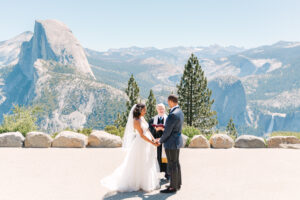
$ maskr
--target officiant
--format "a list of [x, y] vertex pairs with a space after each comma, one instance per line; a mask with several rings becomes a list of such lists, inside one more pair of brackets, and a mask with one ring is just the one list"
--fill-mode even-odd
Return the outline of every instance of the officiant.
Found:
[[[149, 128], [154, 138], [160, 138], [162, 135], [164, 131], [164, 126], [166, 122], [167, 116], [165, 113], [165, 108], [164, 104], [161, 103], [156, 105], [156, 109], [158, 114], [149, 120]], [[157, 157], [160, 168], [160, 171], [165, 173], [165, 177], [168, 181], [169, 178], [169, 176], [167, 173], [167, 161], [166, 157], [165, 152], [162, 145], [161, 145], [157, 147]]]

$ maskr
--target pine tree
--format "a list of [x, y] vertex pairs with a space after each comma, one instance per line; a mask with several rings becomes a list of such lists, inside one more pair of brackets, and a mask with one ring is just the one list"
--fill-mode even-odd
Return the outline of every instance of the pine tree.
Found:
[[136, 104], [140, 102], [140, 96], [139, 92], [140, 90], [137, 83], [134, 78], [132, 73], [131, 76], [128, 82], [128, 86], [125, 91], [129, 99], [126, 103], [127, 109], [127, 111], [128, 115], [132, 107]]
[[237, 130], [236, 130], [234, 122], [233, 124], [233, 120], [231, 117], [227, 125], [226, 130], [227, 134], [231, 135], [232, 137], [236, 138], [238, 134], [237, 135]]
[[179, 101], [179, 104], [185, 116], [185, 120], [186, 124], [190, 126], [194, 126], [204, 131], [209, 130], [216, 125], [218, 122], [216, 118], [216, 112], [211, 110], [211, 107], [214, 101], [211, 97], [212, 92], [207, 86], [207, 79], [204, 75], [204, 72], [201, 67], [197, 58], [192, 53], [185, 66], [184, 72], [179, 85], [177, 85]]
[[117, 119], [114, 121], [114, 125], [117, 127], [121, 127], [122, 126], [123, 118], [123, 114], [118, 113], [117, 115]]
[[147, 110], [146, 117], [145, 115], [146, 120], [150, 120], [154, 115], [155, 117], [156, 111], [156, 99], [152, 90], [151, 88], [148, 98], [148, 99], [146, 103]]
[[128, 101], [126, 103], [126, 110], [122, 115], [118, 114], [118, 116], [115, 122], [115, 125], [118, 127], [125, 127], [126, 125], [127, 119], [131, 109], [134, 105], [140, 102], [140, 96], [139, 92], [140, 90], [137, 83], [134, 78], [132, 73], [131, 76], [129, 80], [128, 81], [128, 85], [125, 91], [128, 97]]

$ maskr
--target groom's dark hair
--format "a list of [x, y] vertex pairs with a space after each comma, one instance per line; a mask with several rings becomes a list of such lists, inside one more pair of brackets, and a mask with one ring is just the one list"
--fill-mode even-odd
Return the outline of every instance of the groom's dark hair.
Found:
[[173, 102], [174, 103], [178, 103], [178, 97], [176, 95], [172, 94], [168, 96], [168, 100]]

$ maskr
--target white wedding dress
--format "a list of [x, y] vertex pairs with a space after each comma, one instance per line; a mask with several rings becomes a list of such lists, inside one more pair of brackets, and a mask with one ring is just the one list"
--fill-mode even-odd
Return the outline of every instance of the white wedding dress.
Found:
[[[140, 135], [137, 130], [133, 129], [133, 120], [129, 120], [132, 115], [133, 107], [127, 123], [124, 137], [124, 141], [126, 146], [126, 155], [124, 160], [120, 166], [110, 175], [101, 180], [101, 182], [104, 186], [113, 191], [124, 192], [130, 192], [134, 191], [143, 190], [148, 192], [160, 188], [159, 179], [159, 167], [156, 156], [157, 156], [156, 147], [142, 139]], [[143, 130], [143, 134], [151, 140], [150, 132], [148, 129], [148, 124], [142, 116], [141, 121], [141, 126]], [[128, 133], [128, 129], [131, 129], [132, 132]]]

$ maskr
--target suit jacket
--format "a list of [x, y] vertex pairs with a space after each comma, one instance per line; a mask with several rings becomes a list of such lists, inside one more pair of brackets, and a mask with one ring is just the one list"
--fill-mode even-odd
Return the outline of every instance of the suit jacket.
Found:
[[177, 107], [172, 110], [171, 111], [167, 118], [166, 124], [165, 125], [165, 129], [163, 134], [161, 138], [160, 139], [160, 143], [164, 143], [165, 150], [166, 149], [178, 149], [182, 146], [182, 142], [183, 143], [181, 134], [182, 128], [184, 121], [184, 115], [182, 111], [179, 107]]

